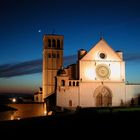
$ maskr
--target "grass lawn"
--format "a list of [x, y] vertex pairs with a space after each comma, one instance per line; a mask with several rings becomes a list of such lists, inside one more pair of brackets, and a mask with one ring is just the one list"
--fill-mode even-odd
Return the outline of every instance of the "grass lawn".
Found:
[[99, 113], [111, 113], [124, 112], [129, 112], [136, 111], [140, 111], [140, 106], [137, 106], [133, 107], [114, 107], [100, 108], [95, 108], [95, 110]]

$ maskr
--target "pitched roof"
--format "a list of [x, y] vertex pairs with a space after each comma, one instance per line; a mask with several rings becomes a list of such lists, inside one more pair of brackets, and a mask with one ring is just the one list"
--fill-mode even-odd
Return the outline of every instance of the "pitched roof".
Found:
[[109, 61], [122, 61], [122, 59], [120, 57], [113, 49], [102, 37], [101, 40], [94, 46], [92, 46], [92, 48], [90, 50], [81, 60], [102, 60], [99, 56], [100, 53], [104, 53], [106, 55], [106, 59], [104, 60]]

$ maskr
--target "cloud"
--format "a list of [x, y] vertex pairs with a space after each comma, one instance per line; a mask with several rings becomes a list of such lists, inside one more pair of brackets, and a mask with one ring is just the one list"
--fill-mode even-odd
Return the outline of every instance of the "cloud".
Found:
[[[14, 64], [8, 64], [0, 65], [0, 78], [8, 78], [16, 76], [26, 75], [30, 74], [41, 73], [42, 71], [42, 59], [39, 59], [35, 60], [27, 61], [23, 62]], [[76, 62], [76, 55], [72, 55], [68, 56], [65, 56], [64, 59], [64, 66], [68, 65], [72, 63]]]
[[140, 53], [128, 53], [124, 54], [124, 60], [127, 62], [131, 62], [129, 61], [133, 62], [137, 62], [140, 61]]
[[36, 60], [35, 60], [24, 62], [13, 64], [9, 64], [1, 65], [0, 68], [0, 78], [6, 78], [16, 76], [24, 75], [29, 74], [40, 73], [42, 69], [42, 60], [40, 59]]
[[[0, 78], [8, 78], [16, 76], [26, 75], [30, 74], [41, 73], [42, 71], [42, 59], [39, 59], [35, 60], [27, 61], [23, 62], [14, 64], [8, 64], [0, 65]], [[124, 54], [124, 60], [127, 62], [136, 62], [140, 61], [140, 54], [136, 53], [127, 53], [129, 54]], [[67, 56], [64, 56], [64, 66], [70, 65], [71, 64], [76, 63], [77, 59], [77, 55], [71, 55]]]

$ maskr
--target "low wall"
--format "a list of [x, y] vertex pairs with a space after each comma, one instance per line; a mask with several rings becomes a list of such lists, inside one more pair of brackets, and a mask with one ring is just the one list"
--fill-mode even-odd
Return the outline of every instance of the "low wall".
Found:
[[11, 120], [13, 117], [13, 113], [14, 115], [15, 111], [6, 111], [4, 112], [0, 112], [0, 121], [9, 120]]
[[19, 119], [33, 117], [42, 116], [46, 115], [46, 104], [44, 103], [20, 103], [22, 104], [16, 103], [11, 103], [13, 104], [8, 104], [8, 106], [12, 107], [17, 109], [17, 112], [16, 110], [13, 116], [13, 119]]

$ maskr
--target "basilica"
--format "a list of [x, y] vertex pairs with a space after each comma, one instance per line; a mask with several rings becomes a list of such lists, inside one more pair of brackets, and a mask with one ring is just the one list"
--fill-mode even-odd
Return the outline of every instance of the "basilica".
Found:
[[52, 34], [47, 34], [49, 35], [44, 35], [43, 40], [43, 69], [42, 73], [43, 75], [42, 88], [42, 92], [38, 92], [38, 94], [35, 94], [34, 99], [37, 102], [43, 102], [52, 95], [55, 94], [56, 98], [56, 106], [65, 108], [88, 107], [106, 107], [128, 105], [133, 98], [136, 104], [140, 104], [140, 84], [127, 84], [126, 81], [125, 66], [125, 62], [123, 58], [123, 52], [119, 51], [115, 51], [102, 37], [97, 43], [97, 44], [92, 46], [88, 52], [84, 49], [78, 50], [77, 55], [77, 63], [66, 66], [68, 67], [63, 67], [63, 51], [64, 47], [63, 46], [64, 36]]

